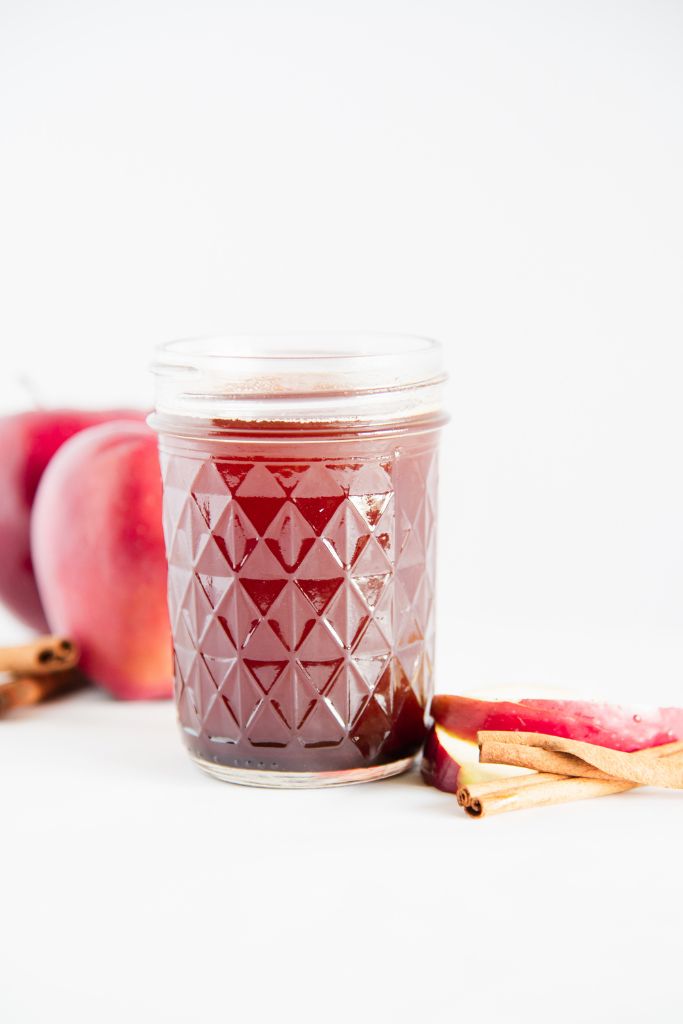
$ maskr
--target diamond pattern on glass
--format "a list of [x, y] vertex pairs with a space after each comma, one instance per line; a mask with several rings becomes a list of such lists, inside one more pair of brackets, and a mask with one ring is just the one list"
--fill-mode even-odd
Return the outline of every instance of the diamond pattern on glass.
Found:
[[169, 605], [174, 636], [178, 714], [189, 743], [197, 753], [219, 763], [301, 770], [334, 770], [380, 763], [415, 753], [424, 735], [424, 707], [431, 691], [434, 619], [434, 492], [436, 469], [434, 448], [407, 442], [386, 454], [360, 454], [351, 462], [313, 456], [314, 445], [297, 444], [297, 456], [287, 461], [270, 457], [258, 460], [161, 453], [164, 484], [164, 526], [169, 564]]

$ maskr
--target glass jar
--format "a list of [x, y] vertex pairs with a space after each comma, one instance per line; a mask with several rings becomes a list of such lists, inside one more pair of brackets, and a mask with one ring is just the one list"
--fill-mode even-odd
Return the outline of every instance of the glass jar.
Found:
[[408, 769], [424, 741], [426, 709], [433, 685], [437, 454], [444, 377], [440, 345], [431, 340], [399, 336], [314, 335], [310, 336], [230, 337], [173, 342], [159, 348], [155, 365], [157, 400], [151, 423], [158, 432], [164, 491], [164, 524], [168, 561], [168, 597], [173, 634], [178, 718], [186, 746], [201, 768], [222, 780], [262, 786], [324, 786], [384, 778]]

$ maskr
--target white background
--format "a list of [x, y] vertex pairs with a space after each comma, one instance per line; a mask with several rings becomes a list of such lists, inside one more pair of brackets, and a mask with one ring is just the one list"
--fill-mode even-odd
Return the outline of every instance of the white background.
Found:
[[[683, 364], [683, 6], [675, 2], [383, 2], [43, 2], [4, 0], [0, 5], [0, 412], [38, 403], [96, 405], [152, 401], [146, 366], [155, 341], [213, 331], [353, 329], [422, 332], [445, 342], [451, 378], [442, 493], [439, 689], [545, 685], [616, 698], [683, 703], [683, 404], [680, 399]], [[681, 805], [677, 798], [644, 793], [476, 824], [460, 818], [449, 799], [405, 780], [330, 794], [266, 794], [219, 786], [192, 772], [175, 737], [170, 706], [122, 706], [92, 695], [19, 716], [0, 728], [4, 820], [0, 1014], [10, 1024], [32, 1021], [282, 1019], [281, 1006], [295, 1019], [416, 1019], [473, 1010], [487, 1024], [503, 999], [508, 1020], [637, 1020], [674, 1007], [678, 988], [661, 950], [678, 935]], [[0, 619], [1, 638], [17, 639], [20, 629]]]

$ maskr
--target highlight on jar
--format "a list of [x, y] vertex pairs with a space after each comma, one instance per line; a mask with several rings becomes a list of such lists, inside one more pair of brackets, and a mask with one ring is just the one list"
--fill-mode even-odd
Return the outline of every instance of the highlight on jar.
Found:
[[445, 377], [440, 346], [432, 340], [402, 336], [318, 335], [273, 337], [226, 337], [173, 342], [160, 348], [155, 362], [156, 410], [149, 421], [158, 434], [163, 490], [163, 520], [168, 569], [168, 604], [174, 651], [174, 689], [181, 735], [192, 758], [205, 771], [222, 780], [261, 786], [325, 786], [381, 779], [410, 769], [426, 738], [426, 714], [434, 685], [436, 518], [439, 434], [445, 421], [442, 400]]

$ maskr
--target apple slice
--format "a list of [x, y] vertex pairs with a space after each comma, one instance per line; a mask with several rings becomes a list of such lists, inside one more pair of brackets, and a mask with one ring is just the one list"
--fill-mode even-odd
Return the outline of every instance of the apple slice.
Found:
[[456, 740], [434, 725], [430, 729], [424, 745], [421, 763], [421, 772], [423, 780], [429, 785], [446, 792], [455, 793], [458, 787], [458, 780], [461, 767], [460, 763], [446, 748], [447, 740], [458, 744], [466, 741]]
[[455, 793], [459, 786], [529, 773], [529, 769], [503, 765], [479, 763], [479, 752], [477, 743], [455, 737], [437, 725], [433, 725], [428, 734], [423, 751], [421, 767], [422, 776], [425, 782], [445, 792]]
[[628, 752], [659, 745], [683, 738], [683, 708], [653, 708], [571, 700], [543, 699], [525, 699], [515, 702], [504, 700], [494, 701], [451, 695], [437, 695], [433, 699], [430, 711], [438, 727], [456, 737], [474, 743], [480, 730], [505, 730], [537, 732], [589, 742]]
[[[424, 746], [421, 768], [423, 778], [426, 783], [446, 792], [455, 793], [459, 786], [530, 773], [528, 769], [496, 764], [480, 764], [476, 733], [471, 738], [463, 738], [448, 731], [437, 723], [433, 723]], [[518, 699], [519, 688], [504, 686], [488, 688], [473, 695], [478, 703], [497, 703], [506, 698]], [[527, 689], [539, 697], [557, 699], [566, 695], [563, 691], [550, 687], [532, 685]]]

